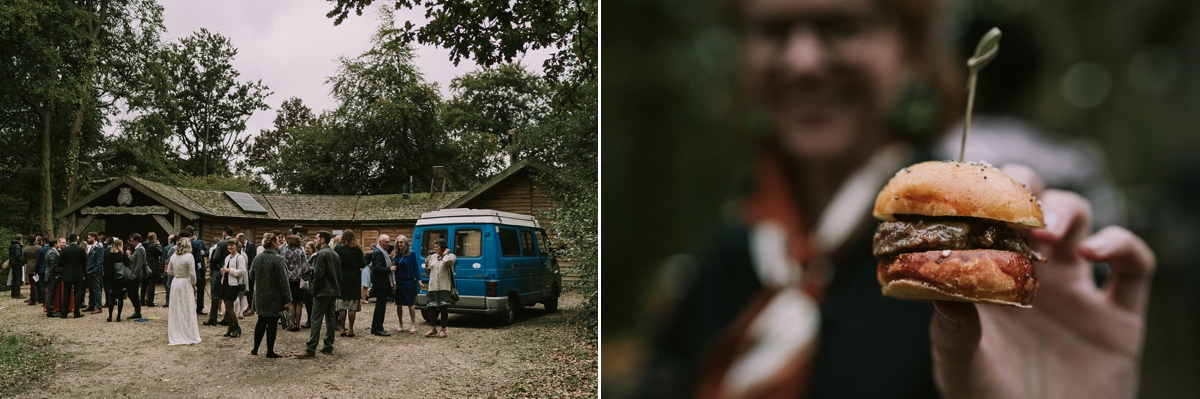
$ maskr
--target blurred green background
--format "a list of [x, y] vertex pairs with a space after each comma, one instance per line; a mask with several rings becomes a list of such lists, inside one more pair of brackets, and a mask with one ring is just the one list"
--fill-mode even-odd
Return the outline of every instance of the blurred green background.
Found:
[[[1115, 219], [1147, 240], [1160, 263], [1153, 283], [1139, 397], [1200, 397], [1200, 324], [1200, 272], [1193, 250], [1200, 246], [1200, 213], [1192, 205], [1200, 191], [1200, 3], [1192, 0], [946, 0], [942, 32], [957, 54], [970, 50], [984, 27], [999, 26], [1006, 32], [999, 59], [984, 72], [992, 77], [981, 83], [978, 110], [1028, 119], [1063, 139], [1093, 143], [1105, 152], [1102, 161], [1111, 175], [1128, 215]], [[602, 219], [604, 244], [602, 251], [602, 390], [619, 397], [636, 381], [638, 364], [646, 356], [644, 339], [655, 331], [656, 309], [680, 288], [671, 274], [700, 257], [723, 226], [731, 222], [732, 199], [746, 189], [755, 138], [771, 132], [763, 110], [754, 106], [740, 88], [740, 40], [731, 26], [730, 0], [614, 0], [605, 2], [602, 69]]]

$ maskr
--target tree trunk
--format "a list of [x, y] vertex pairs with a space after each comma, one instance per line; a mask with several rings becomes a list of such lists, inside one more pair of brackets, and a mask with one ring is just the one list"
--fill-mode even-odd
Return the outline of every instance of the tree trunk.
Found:
[[41, 229], [42, 233], [48, 235], [53, 235], [52, 203], [53, 199], [52, 194], [52, 174], [50, 154], [51, 128], [51, 111], [50, 106], [48, 103], [42, 111], [43, 130], [42, 161], [42, 168], [41, 207], [40, 215]]
[[66, 200], [68, 204], [73, 204], [76, 198], [77, 192], [77, 184], [79, 164], [79, 151], [81, 131], [85, 110], [90, 102], [90, 90], [83, 94], [75, 114], [75, 118], [70, 131], [68, 145], [68, 149], [66, 166], [67, 182]]

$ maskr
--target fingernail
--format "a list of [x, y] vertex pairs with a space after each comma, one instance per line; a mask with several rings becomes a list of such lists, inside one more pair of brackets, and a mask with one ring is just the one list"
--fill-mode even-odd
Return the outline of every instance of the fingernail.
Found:
[[942, 320], [942, 324], [947, 330], [951, 332], [956, 333], [960, 330], [960, 326], [959, 322], [955, 319], [951, 318], [941, 311], [941, 310], [935, 303], [935, 312], [939, 315]]

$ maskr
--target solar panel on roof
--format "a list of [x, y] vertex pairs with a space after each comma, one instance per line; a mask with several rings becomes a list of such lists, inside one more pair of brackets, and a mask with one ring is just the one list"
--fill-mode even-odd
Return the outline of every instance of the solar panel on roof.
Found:
[[243, 211], [253, 213], [268, 213], [266, 209], [261, 205], [252, 197], [247, 193], [228, 191], [224, 191]]

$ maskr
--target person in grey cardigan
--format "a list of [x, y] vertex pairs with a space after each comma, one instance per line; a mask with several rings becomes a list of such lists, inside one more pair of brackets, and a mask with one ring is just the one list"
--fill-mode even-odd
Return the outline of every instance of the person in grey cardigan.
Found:
[[274, 352], [274, 345], [281, 311], [285, 309], [291, 310], [292, 298], [284, 262], [278, 251], [278, 245], [274, 233], [265, 233], [264, 238], [264, 252], [255, 258], [251, 267], [251, 279], [255, 284], [253, 305], [258, 317], [254, 332], [254, 348], [250, 354], [256, 356], [265, 332], [267, 339], [267, 358], [277, 358], [282, 357]]
[[310, 320], [315, 319], [315, 323], [311, 323], [310, 337], [304, 352], [295, 356], [301, 359], [314, 357], [322, 328], [321, 323], [325, 321], [325, 331], [324, 346], [320, 351], [327, 354], [333, 354], [334, 334], [337, 323], [334, 311], [335, 302], [340, 293], [340, 256], [327, 245], [332, 235], [325, 231], [319, 231], [314, 242], [319, 251], [314, 255], [312, 282], [311, 290], [314, 297], [314, 304], [310, 316]]

